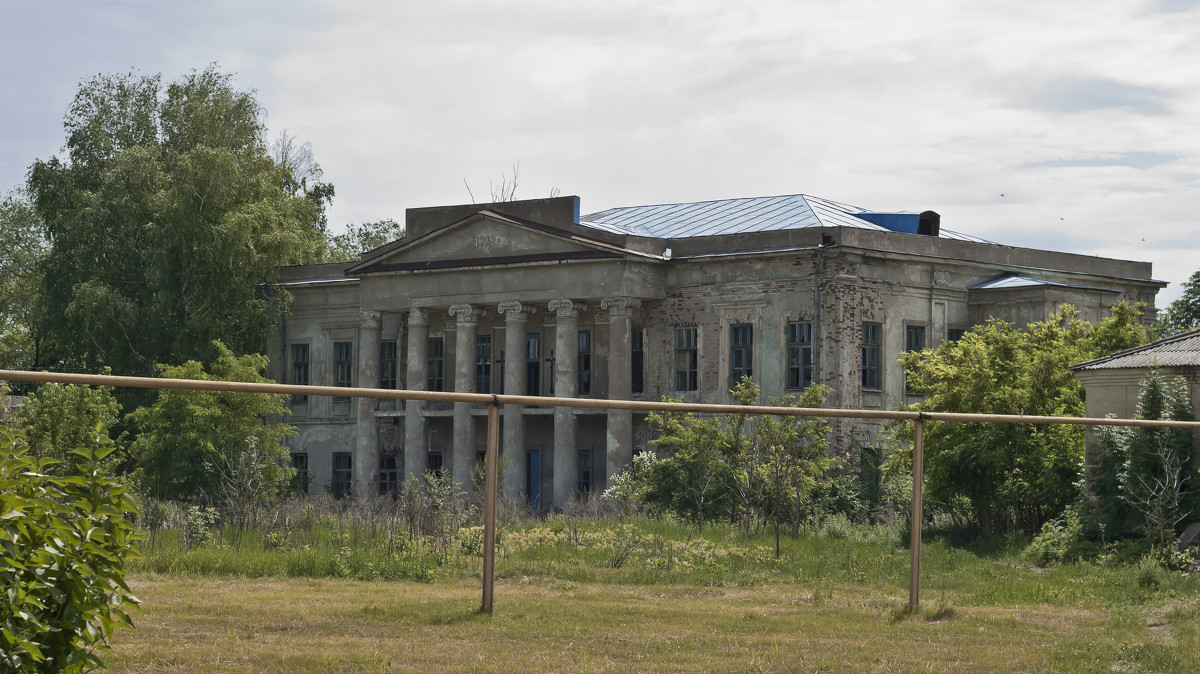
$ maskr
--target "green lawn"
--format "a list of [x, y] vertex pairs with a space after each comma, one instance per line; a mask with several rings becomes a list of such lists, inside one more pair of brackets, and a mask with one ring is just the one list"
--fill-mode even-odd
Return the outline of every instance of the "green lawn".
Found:
[[[973, 552], [932, 542], [924, 546], [922, 612], [907, 614], [907, 553], [893, 532], [861, 528], [785, 540], [782, 558], [775, 560], [773, 541], [714, 526], [701, 536], [685, 526], [643, 521], [572, 521], [559, 519], [506, 528], [501, 538], [494, 616], [479, 615], [479, 566], [469, 531], [446, 549], [452, 551], [419, 580], [397, 580], [378, 551], [341, 549], [327, 565], [318, 549], [253, 549], [253, 541], [186, 551], [165, 547], [136, 562], [130, 584], [144, 602], [133, 631], [118, 632], [108, 664], [114, 672], [276, 671], [280, 672], [379, 671], [939, 671], [1022, 672], [1047, 671], [1200, 672], [1200, 580], [1156, 568], [1081, 564], [1039, 570], [1010, 551]], [[392, 551], [393, 558], [413, 563], [413, 551]]]

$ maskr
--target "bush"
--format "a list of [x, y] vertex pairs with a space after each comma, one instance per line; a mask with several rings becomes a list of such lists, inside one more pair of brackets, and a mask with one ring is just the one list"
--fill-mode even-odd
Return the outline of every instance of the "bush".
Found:
[[127, 608], [138, 602], [124, 582], [125, 561], [136, 538], [135, 505], [123, 483], [107, 476], [99, 464], [113, 448], [106, 448], [75, 451], [76, 474], [59, 477], [44, 474], [55, 460], [30, 458], [20, 436], [0, 427], [0, 566], [0, 639], [0, 670], [12, 672], [52, 671], [79, 672], [102, 666], [96, 652], [111, 652], [107, 644], [115, 626], [133, 626]]

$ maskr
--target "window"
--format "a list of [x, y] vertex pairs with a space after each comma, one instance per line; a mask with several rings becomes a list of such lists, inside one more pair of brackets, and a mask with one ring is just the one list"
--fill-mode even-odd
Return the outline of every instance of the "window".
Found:
[[380, 388], [389, 389], [395, 389], [397, 386], [397, 343], [394, 339], [380, 342]]
[[631, 394], [641, 394], [644, 390], [644, 361], [643, 338], [643, 331], [639, 329], [631, 331]]
[[862, 328], [861, 351], [861, 384], [863, 388], [880, 389], [880, 365], [881, 327], [880, 323], [863, 323]]
[[787, 323], [787, 343], [788, 363], [786, 387], [790, 389], [802, 389], [813, 383], [813, 360], [812, 327], [811, 323], [805, 322]]
[[440, 337], [428, 337], [427, 342], [427, 391], [442, 391], [444, 387], [444, 339]]
[[962, 329], [952, 329], [947, 330], [947, 340], [952, 342], [956, 342], [962, 339], [966, 331]]
[[536, 396], [540, 394], [540, 383], [541, 361], [540, 355], [541, 337], [540, 333], [527, 333], [526, 384], [526, 390], [525, 395]]
[[492, 389], [492, 335], [476, 335], [476, 361], [475, 365], [476, 385], [475, 391], [479, 393], [490, 393]]
[[427, 464], [426, 469], [428, 473], [436, 473], [442, 470], [443, 466], [443, 453], [439, 450], [430, 450], [427, 455]]
[[578, 356], [577, 361], [578, 383], [577, 395], [587, 395], [591, 393], [592, 375], [592, 368], [591, 361], [592, 355], [591, 336], [591, 332], [587, 330], [582, 330], [578, 332]]
[[296, 471], [291, 480], [292, 489], [297, 492], [302, 493], [306, 493], [311, 479], [308, 469], [308, 454], [303, 452], [291, 453], [291, 467]]
[[352, 473], [352, 458], [350, 453], [334, 453], [332, 458], [333, 462], [333, 466], [331, 487], [335, 498], [342, 498], [352, 495], [353, 480]]
[[[334, 349], [335, 379], [334, 385], [338, 387], [352, 387], [352, 374], [353, 342], [334, 342]], [[334, 398], [334, 402], [349, 402], [349, 397], [338, 396]]]
[[753, 326], [749, 324], [736, 324], [730, 326], [731, 362], [731, 387], [735, 386], [744, 377], [753, 378]]
[[[292, 369], [291, 384], [306, 386], [309, 384], [309, 344], [291, 344], [291, 359]], [[308, 399], [308, 395], [296, 395], [292, 397], [292, 403], [307, 403]]]
[[389, 452], [387, 453], [380, 453], [379, 458], [378, 493], [381, 495], [387, 494], [396, 490], [398, 485], [398, 478], [397, 457], [396, 453]]
[[592, 450], [577, 450], [577, 489], [579, 493], [587, 493], [591, 491], [592, 485]]
[[692, 391], [698, 389], [698, 350], [697, 327], [681, 327], [676, 329], [675, 350], [676, 390], [683, 391]]
[[[918, 325], [907, 325], [905, 332], [905, 351], [918, 351], [925, 348], [925, 327]], [[915, 393], [906, 375], [905, 384], [906, 393], [912, 394]]]

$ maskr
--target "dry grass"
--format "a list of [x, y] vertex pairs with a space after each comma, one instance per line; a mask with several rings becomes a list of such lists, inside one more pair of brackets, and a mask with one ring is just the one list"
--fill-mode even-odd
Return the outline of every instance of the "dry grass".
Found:
[[478, 615], [478, 580], [442, 580], [433, 584], [368, 582], [325, 579], [254, 579], [141, 575], [133, 579], [133, 589], [145, 602], [135, 630], [119, 632], [108, 665], [113, 672], [373, 672], [450, 670], [459, 671], [853, 671], [857, 672], [960, 671], [997, 672], [1122, 670], [1135, 671], [1187, 670], [1196, 663], [1193, 638], [1186, 653], [1166, 644], [1143, 621], [1115, 619], [1105, 610], [1043, 605], [955, 607], [953, 595], [929, 596], [920, 615], [904, 615], [905, 598], [857, 586], [826, 583], [811, 587], [781, 584], [731, 588], [586, 584], [548, 578], [503, 580], [497, 583], [495, 616]]

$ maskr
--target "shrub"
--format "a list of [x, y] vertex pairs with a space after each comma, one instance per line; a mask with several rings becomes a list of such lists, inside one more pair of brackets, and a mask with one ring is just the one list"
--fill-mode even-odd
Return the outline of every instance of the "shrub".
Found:
[[137, 536], [133, 519], [137, 510], [123, 483], [106, 475], [99, 463], [112, 451], [112, 446], [75, 451], [76, 474], [59, 477], [44, 474], [54, 459], [31, 459], [19, 435], [0, 427], [0, 589], [0, 670], [15, 672], [49, 671], [80, 672], [103, 666], [96, 652], [111, 652], [107, 644], [115, 626], [133, 626], [127, 608], [138, 602], [124, 582], [125, 561]]

